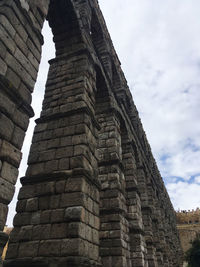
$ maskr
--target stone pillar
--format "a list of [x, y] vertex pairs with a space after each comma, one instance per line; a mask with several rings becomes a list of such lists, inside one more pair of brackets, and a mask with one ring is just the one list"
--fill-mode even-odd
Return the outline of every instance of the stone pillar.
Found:
[[[123, 162], [124, 170], [126, 185], [126, 191], [127, 207], [128, 211], [127, 216], [129, 223], [130, 248], [130, 254], [132, 266], [142, 266], [140, 267], [146, 266], [145, 259], [147, 254], [144, 233], [144, 228], [141, 207], [141, 201], [139, 192], [138, 187], [137, 175], [137, 171], [134, 147], [133, 142], [130, 142], [130, 140], [126, 134], [122, 134], [122, 142]], [[121, 127], [121, 132], [124, 132], [124, 127]]]
[[153, 230], [152, 213], [153, 211], [152, 200], [149, 195], [148, 190], [148, 181], [146, 173], [143, 166], [139, 165], [142, 167], [138, 167], [137, 172], [138, 186], [141, 198], [142, 214], [143, 222], [144, 224], [145, 240], [147, 248], [147, 257], [148, 265], [149, 267], [153, 267], [162, 266], [157, 264], [156, 251], [154, 241], [154, 234]]
[[36, 80], [41, 54], [41, 47], [43, 39], [40, 33], [43, 25], [44, 18], [48, 8], [48, 0], [43, 1], [43, 10], [32, 3], [31, 7], [26, 0], [21, 1], [3, 0], [0, 3], [0, 88], [0, 176], [0, 256], [7, 239], [6, 235], [2, 232], [6, 221], [8, 209], [8, 205], [11, 201], [13, 197], [15, 189], [15, 185], [18, 174], [18, 169], [21, 159], [21, 149], [30, 118], [34, 115], [31, 105], [31, 95]]
[[[50, 66], [41, 116], [37, 121], [31, 147], [26, 175], [22, 180], [22, 187], [19, 194], [19, 200], [17, 206], [17, 214], [14, 219], [14, 229], [11, 235], [7, 258], [5, 266], [46, 266], [51, 266], [51, 264], [75, 266], [99, 266], [99, 184], [97, 178], [96, 140], [98, 124], [95, 120], [93, 106], [95, 82], [95, 72], [92, 66], [86, 50], [79, 34], [69, 37], [69, 32], [60, 33], [64, 29], [63, 25], [57, 25], [57, 29], [53, 29], [57, 52], [57, 59], [50, 61]], [[76, 27], [74, 31], [70, 29], [71, 33], [75, 33]], [[72, 49], [69, 50], [69, 43]], [[77, 26], [74, 22], [73, 27]]]
[[[129, 224], [126, 218], [127, 211], [125, 193], [125, 184], [124, 171], [122, 163], [121, 138], [120, 133], [120, 124], [118, 116], [115, 114], [114, 110], [108, 108], [111, 104], [105, 100], [101, 101], [99, 106], [97, 109], [97, 117], [101, 128], [99, 134], [99, 146], [98, 150], [99, 156], [99, 178], [101, 182], [100, 204], [101, 202], [100, 211], [100, 254], [103, 266], [112, 267], [117, 266], [122, 267], [126, 267], [130, 266], [130, 255], [129, 248], [130, 244], [129, 235]], [[103, 101], [105, 105], [102, 105]]]
[[154, 186], [154, 191], [152, 187], [151, 190], [154, 203], [153, 223], [153, 227], [154, 239], [156, 250], [157, 260], [160, 267], [161, 263], [162, 265], [167, 267], [171, 266], [169, 262], [171, 257], [169, 252], [170, 248], [170, 245], [168, 248], [168, 244], [166, 239], [167, 225], [167, 219], [165, 216], [165, 202], [163, 201], [162, 184], [158, 185], [159, 182], [160, 181], [154, 178], [157, 183], [158, 184]]

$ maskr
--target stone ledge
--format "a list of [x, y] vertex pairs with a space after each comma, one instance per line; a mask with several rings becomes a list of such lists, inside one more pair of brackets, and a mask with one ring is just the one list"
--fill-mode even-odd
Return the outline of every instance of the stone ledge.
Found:
[[44, 182], [57, 181], [65, 179], [74, 177], [74, 178], [78, 177], [83, 176], [90, 182], [91, 182], [96, 185], [96, 186], [99, 190], [101, 187], [100, 182], [95, 178], [87, 171], [86, 170], [81, 168], [77, 168], [77, 169], [66, 171], [56, 171], [52, 173], [46, 173], [34, 176], [29, 177], [27, 176], [21, 178], [20, 180], [23, 186], [24, 185], [28, 185], [40, 183]]
[[76, 115], [80, 113], [84, 113], [84, 112], [91, 117], [91, 119], [95, 127], [99, 130], [100, 130], [100, 126], [94, 115], [91, 110], [87, 107], [80, 107], [82, 108], [73, 109], [69, 111], [65, 112], [59, 112], [51, 115], [40, 117], [40, 118], [35, 120], [36, 124], [48, 122], [52, 120], [55, 120], [63, 118], [69, 116]]
[[28, 258], [19, 259], [13, 260], [6, 260], [3, 265], [3, 267], [78, 267], [76, 266], [83, 267], [101, 267], [102, 265], [92, 260], [82, 257], [76, 257], [71, 256], [64, 258], [59, 258], [51, 259], [51, 263], [47, 258], [43, 258], [32, 260], [34, 259]]

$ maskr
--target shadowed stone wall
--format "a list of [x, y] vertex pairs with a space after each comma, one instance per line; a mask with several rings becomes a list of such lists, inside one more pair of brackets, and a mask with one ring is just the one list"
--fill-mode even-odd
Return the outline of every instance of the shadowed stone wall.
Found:
[[[30, 104], [31, 96], [36, 78], [40, 59], [42, 42], [41, 29], [46, 15], [53, 33], [56, 50], [56, 57], [50, 61], [50, 65], [41, 117], [37, 119], [28, 161], [28, 166], [25, 177], [21, 178], [22, 187], [19, 193], [13, 230], [11, 234], [6, 260], [3, 266], [60, 266], [151, 267], [180, 266], [181, 252], [176, 227], [176, 220], [173, 208], [152, 154], [129, 89], [113, 46], [102, 15], [96, 0], [57, 0], [46, 1], [7, 0], [0, 2], [0, 11], [1, 49], [3, 48], [0, 80], [2, 97], [0, 103], [1, 116], [0, 120], [1, 134], [0, 146], [1, 178], [3, 186], [0, 190], [0, 226], [2, 231], [7, 215], [7, 207], [13, 196], [17, 172], [21, 157], [21, 147], [29, 119], [33, 114]], [[7, 239], [0, 233], [2, 245]]]
[[30, 105], [31, 101], [31, 94], [33, 90], [36, 79], [41, 56], [41, 46], [43, 42], [43, 38], [41, 34], [44, 18], [47, 12], [48, 1], [43, 1], [42, 10], [36, 3], [31, 6], [25, 1], [0, 0], [0, 5], [0, 255], [7, 240], [7, 236], [3, 231], [7, 216], [8, 206], [13, 197], [15, 185], [18, 174], [18, 169], [21, 159], [21, 149], [30, 118], [34, 115], [33, 111]]

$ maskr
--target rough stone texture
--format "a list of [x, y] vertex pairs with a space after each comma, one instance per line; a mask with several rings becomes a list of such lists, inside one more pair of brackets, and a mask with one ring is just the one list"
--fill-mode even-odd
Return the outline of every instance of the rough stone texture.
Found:
[[112, 267], [180, 267], [181, 255], [174, 211], [153, 157], [129, 89], [113, 46], [102, 15], [96, 0], [53, 0], [49, 1], [5, 0], [0, 3], [1, 60], [1, 72], [0, 125], [1, 130], [0, 151], [1, 182], [3, 186], [0, 190], [1, 228], [4, 226], [7, 212], [7, 206], [12, 198], [17, 171], [22, 156], [20, 151], [29, 118], [33, 113], [30, 106], [31, 96], [36, 78], [40, 59], [42, 42], [41, 29], [46, 15], [53, 33], [56, 50], [56, 58], [51, 60], [41, 117], [37, 120], [28, 161], [26, 176], [21, 179], [22, 185], [18, 198], [17, 213], [14, 219], [14, 229], [11, 233], [7, 256], [4, 266], [42, 266], [95, 267], [99, 266]]
[[[33, 111], [30, 105], [31, 101], [31, 95], [36, 80], [40, 59], [41, 47], [43, 40], [41, 31], [45, 15], [40, 9], [35, 6], [32, 9], [25, 0], [23, 1], [2, 0], [0, 3], [0, 250], [1, 253], [7, 239], [6, 235], [3, 231], [7, 216], [8, 209], [8, 205], [12, 199], [14, 193], [16, 180], [18, 175], [18, 169], [21, 159], [21, 149], [30, 118], [34, 115]], [[44, 8], [48, 6], [48, 1], [44, 1]]]

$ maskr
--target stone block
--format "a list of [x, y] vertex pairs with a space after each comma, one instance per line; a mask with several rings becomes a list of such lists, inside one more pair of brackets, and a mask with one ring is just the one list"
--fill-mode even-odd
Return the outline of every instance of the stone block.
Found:
[[31, 212], [39, 210], [38, 209], [38, 198], [29, 198], [28, 200], [27, 198], [26, 205], [26, 209], [24, 209], [28, 212]]
[[30, 224], [35, 225], [36, 225], [40, 224], [41, 212], [42, 211], [35, 211], [37, 212], [30, 213], [31, 219], [30, 220]]
[[2, 203], [0, 203], [0, 231], [3, 231], [6, 221], [8, 212], [8, 208], [7, 205], [6, 205]]
[[11, 232], [9, 239], [10, 243], [14, 243], [18, 242], [18, 236], [20, 231], [20, 227], [14, 227], [12, 231]]
[[13, 54], [16, 48], [16, 46], [11, 36], [6, 32], [5, 28], [1, 25], [0, 26], [0, 38], [6, 48], [9, 49]]
[[57, 210], [52, 210], [51, 213], [51, 217], [49, 221], [52, 223], [60, 223], [64, 221], [64, 209], [55, 209]]
[[21, 227], [18, 235], [18, 239], [20, 242], [31, 241], [32, 241], [32, 238], [33, 226], [27, 225], [29, 226], [23, 226]]
[[59, 167], [58, 165], [59, 170], [68, 170], [69, 168], [69, 158], [63, 158], [59, 160]]
[[[39, 161], [37, 162], [44, 161], [50, 161], [55, 159], [56, 157], [56, 150], [54, 149], [52, 149], [47, 151], [42, 151], [39, 153], [38, 154], [39, 154], [38, 157], [34, 157], [34, 155], [37, 155], [37, 153], [35, 152], [31, 154], [30, 153], [30, 158], [32, 155], [36, 162]], [[31, 161], [29, 157], [30, 164], [32, 162], [34, 162], [34, 160]], [[43, 141], [43, 145], [45, 146], [45, 144]]]
[[50, 173], [54, 171], [57, 171], [58, 170], [59, 162], [58, 160], [49, 160], [51, 161], [47, 161], [44, 166], [44, 169], [46, 173]]
[[7, 69], [7, 65], [0, 57], [0, 74], [4, 76], [6, 73]]
[[[11, 66], [7, 66], [6, 77], [10, 82], [12, 86], [18, 90], [21, 82], [21, 80], [20, 76], [13, 71], [10, 67]], [[16, 119], [14, 118], [13, 118], [14, 120]]]
[[67, 255], [74, 256], [86, 256], [85, 253], [87, 248], [86, 247], [86, 242], [79, 238], [74, 238], [72, 239], [66, 239], [62, 240], [61, 247], [61, 255], [64, 256], [69, 256]]
[[26, 43], [29, 49], [33, 54], [36, 58], [38, 62], [40, 62], [41, 56], [41, 48], [38, 48], [33, 42], [30, 38], [26, 41]]
[[51, 231], [51, 224], [45, 224], [43, 225], [39, 225], [33, 226], [32, 239], [35, 240], [46, 240], [50, 239]]
[[17, 125], [25, 131], [27, 130], [29, 122], [29, 115], [28, 115], [20, 110], [21, 109], [16, 109], [15, 112], [14, 120]]
[[28, 167], [26, 172], [26, 176], [34, 176], [42, 173], [43, 174], [45, 173], [44, 169], [45, 165], [44, 163], [35, 163], [29, 166]]
[[51, 229], [50, 239], [61, 239], [66, 238], [67, 230], [66, 223], [59, 223], [55, 224], [52, 224]]
[[38, 252], [39, 242], [37, 241], [33, 241], [31, 242], [24, 242], [19, 244], [18, 256], [19, 258], [32, 257], [32, 258], [37, 256]]
[[16, 208], [16, 212], [20, 212], [19, 213], [24, 211], [25, 209], [26, 211], [26, 204], [27, 200], [18, 200], [17, 203]]
[[4, 59], [6, 55], [7, 50], [6, 47], [2, 41], [0, 41], [0, 50], [1, 58]]
[[[47, 143], [46, 148], [49, 150], [50, 149], [59, 147], [60, 143], [60, 139], [58, 138], [55, 139], [47, 140]], [[41, 128], [40, 126], [40, 130], [41, 132]]]
[[1, 145], [0, 154], [0, 158], [7, 158], [14, 162], [16, 166], [17, 167], [18, 167], [21, 160], [21, 153], [16, 147], [12, 145], [8, 142], [4, 140], [5, 141], [2, 141]]
[[37, 71], [39, 67], [39, 62], [35, 56], [33, 55], [32, 51], [29, 50], [28, 52], [28, 56], [27, 57], [29, 61], [34, 67]]
[[57, 159], [69, 157], [73, 156], [73, 146], [67, 146], [69, 147], [59, 148], [57, 149], [56, 152], [55, 158]]
[[33, 185], [25, 185], [21, 187], [19, 192], [18, 197], [19, 200], [33, 198], [37, 195], [35, 192], [35, 186]]
[[14, 218], [13, 223], [14, 226], [21, 226], [30, 225], [31, 219], [31, 214], [29, 213], [17, 213]]
[[61, 242], [63, 241], [59, 240], [48, 240], [46, 241], [42, 241], [40, 242], [38, 255], [41, 256], [45, 256], [49, 257], [56, 256], [60, 256], [61, 250]]
[[70, 167], [71, 169], [78, 168], [83, 168], [87, 170], [90, 170], [91, 168], [90, 164], [87, 159], [83, 156], [77, 156], [75, 157], [71, 157], [70, 160]]
[[13, 197], [15, 189], [14, 185], [4, 179], [0, 177], [0, 183], [1, 187], [0, 194], [0, 198], [4, 204], [9, 204]]
[[113, 257], [112, 260], [113, 265], [117, 267], [126, 266], [127, 262], [126, 263], [126, 258], [124, 257]]
[[23, 65], [20, 64], [19, 61], [17, 61], [15, 57], [8, 53], [6, 55], [5, 61], [18, 76], [21, 77], [25, 84], [30, 87], [33, 88], [35, 83], [35, 79], [33, 79], [29, 73], [24, 69]]
[[85, 191], [83, 190], [85, 182], [85, 179], [82, 177], [78, 178], [71, 178], [67, 179], [66, 183], [65, 184], [65, 192], [81, 192]]
[[75, 207], [69, 207], [65, 209], [65, 213], [64, 217], [65, 221], [80, 221], [84, 222], [85, 220], [85, 209], [81, 206], [77, 206]]
[[92, 229], [92, 243], [98, 245], [99, 245], [99, 231], [95, 229]]
[[59, 208], [60, 204], [60, 197], [62, 196], [58, 195], [54, 195], [50, 197], [50, 209], [54, 209]]
[[24, 26], [28, 24], [26, 18], [21, 12], [21, 10], [17, 7], [15, 2], [9, 6], [5, 6], [1, 8], [1, 12], [6, 15], [9, 21], [12, 22], [12, 25], [14, 28], [18, 33], [24, 40], [27, 40], [28, 36], [28, 35], [24, 27]]
[[3, 111], [11, 116], [13, 115], [15, 108], [15, 103], [13, 103], [13, 101], [9, 99], [9, 97], [4, 94], [3, 91], [3, 89], [0, 93], [0, 106], [2, 111], [3, 109]]
[[63, 193], [61, 196], [61, 201], [60, 206], [63, 207], [68, 207], [79, 206], [83, 206], [83, 208], [86, 204], [86, 198], [84, 194], [79, 192], [74, 192], [76, 193]]
[[3, 136], [6, 140], [10, 141], [14, 129], [14, 125], [12, 121], [6, 116], [2, 113], [0, 115], [0, 128], [1, 136]]
[[71, 222], [67, 224], [67, 233], [66, 237], [69, 238], [77, 238], [88, 239], [89, 237], [89, 236], [87, 237], [86, 233], [87, 235], [86, 229], [88, 226], [83, 223], [79, 222]]
[[50, 200], [50, 196], [42, 196], [44, 197], [39, 197], [39, 210], [45, 210], [49, 209]]
[[25, 131], [20, 128], [16, 126], [15, 126], [11, 140], [11, 143], [15, 145], [18, 149], [21, 149], [22, 147], [25, 135]]
[[6, 259], [16, 259], [18, 255], [18, 253], [19, 243], [13, 243], [9, 244], [9, 245], [6, 255]]
[[56, 193], [58, 194], [66, 192], [65, 191], [65, 185], [66, 181], [64, 180], [60, 180], [62, 181], [57, 181], [55, 187]]
[[38, 196], [53, 195], [55, 192], [55, 182], [43, 182], [45, 183], [40, 183], [35, 185], [35, 192], [36, 196]]
[[0, 23], [6, 30], [12, 38], [14, 37], [16, 32], [9, 20], [5, 17], [7, 16], [1, 15], [0, 18]]
[[17, 48], [16, 49], [14, 55], [14, 56], [23, 66], [33, 79], [34, 80], [36, 80], [37, 76], [37, 71], [32, 65], [26, 56]]
[[18, 169], [14, 167], [14, 166], [10, 164], [5, 161], [4, 160], [3, 164], [0, 174], [1, 177], [10, 183], [14, 185], [15, 185], [18, 175]]
[[45, 211], [41, 211], [40, 222], [41, 224], [45, 224], [49, 223], [51, 219], [50, 220], [52, 211], [50, 210], [43, 210]]

